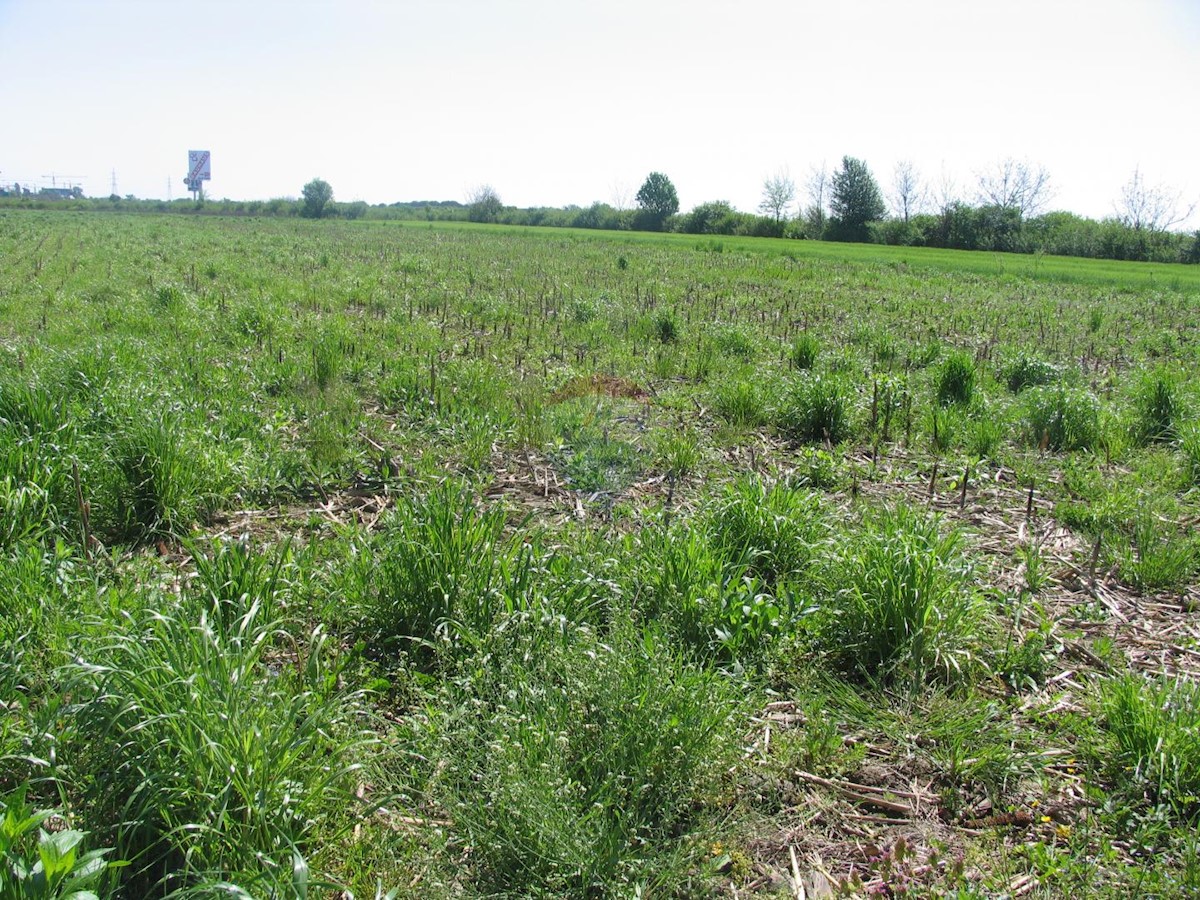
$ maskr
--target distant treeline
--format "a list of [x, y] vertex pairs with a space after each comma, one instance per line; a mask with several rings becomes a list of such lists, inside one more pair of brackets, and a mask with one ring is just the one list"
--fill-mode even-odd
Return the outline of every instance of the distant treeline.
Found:
[[[894, 245], [1127, 260], [1200, 264], [1200, 231], [1184, 233], [1132, 227], [1113, 217], [1095, 221], [1063, 210], [1024, 218], [1017, 209], [955, 202], [934, 213], [913, 214], [908, 220], [889, 218], [867, 223], [867, 237], [871, 243]], [[662, 231], [701, 235], [786, 238], [805, 240], [838, 240], [837, 224], [829, 217], [809, 213], [800, 218], [780, 219], [738, 211], [725, 201], [706, 202], [688, 212], [657, 219], [641, 208], [622, 209], [600, 202], [587, 206], [517, 208], [496, 204], [483, 211], [479, 205], [454, 201], [414, 201], [372, 205], [362, 201], [330, 202], [324, 207], [322, 218], [418, 221], [477, 221], [523, 226], [638, 231]], [[288, 198], [261, 200], [142, 200], [131, 197], [53, 199], [29, 196], [0, 198], [0, 208], [59, 209], [240, 216], [301, 217], [304, 201]]]

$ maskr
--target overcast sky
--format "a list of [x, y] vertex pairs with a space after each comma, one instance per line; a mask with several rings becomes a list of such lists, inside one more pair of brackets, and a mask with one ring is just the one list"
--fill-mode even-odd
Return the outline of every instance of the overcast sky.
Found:
[[560, 205], [631, 199], [648, 172], [661, 169], [675, 182], [684, 209], [719, 198], [751, 211], [759, 202], [764, 177], [784, 168], [801, 184], [813, 166], [849, 155], [864, 158], [887, 193], [897, 160], [912, 160], [930, 183], [953, 182], [963, 199], [974, 200], [976, 173], [1010, 156], [1047, 168], [1056, 192], [1051, 206], [1103, 218], [1137, 165], [1147, 181], [1182, 190], [1188, 203], [1200, 198], [1200, 0], [606, 0], [397, 0], [389, 2], [274, 0], [0, 0], [0, 183], [80, 182], [88, 195], [108, 195], [114, 170], [119, 194], [181, 196], [189, 148], [212, 151], [211, 196], [241, 199], [296, 195], [313, 176], [329, 180], [339, 200], [463, 199], [474, 185], [492, 184], [507, 205]]

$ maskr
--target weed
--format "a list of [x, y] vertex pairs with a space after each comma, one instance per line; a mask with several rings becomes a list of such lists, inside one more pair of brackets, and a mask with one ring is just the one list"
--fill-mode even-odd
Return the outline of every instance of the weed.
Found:
[[438, 788], [459, 829], [472, 846], [477, 884], [484, 892], [550, 896], [618, 895], [629, 892], [640, 880], [667, 881], [672, 877], [670, 858], [663, 853], [667, 836], [687, 833], [696, 801], [725, 758], [723, 741], [733, 706], [732, 685], [679, 659], [649, 630], [642, 635], [625, 628], [603, 642], [585, 630], [513, 625], [503, 639], [512, 645], [496, 649], [451, 699], [438, 723], [439, 744], [432, 752], [446, 763]]
[[712, 502], [708, 516], [708, 529], [714, 544], [729, 561], [744, 562], [748, 572], [763, 579], [768, 586], [774, 587], [804, 572], [824, 537], [825, 519], [818, 495], [779, 483], [772, 484], [758, 478], [742, 478], [726, 489], [723, 494]]
[[360, 597], [369, 637], [389, 648], [406, 649], [413, 658], [425, 665], [432, 665], [445, 645], [452, 648], [465, 638], [476, 639], [490, 629], [494, 616], [504, 607], [500, 583], [513, 552], [502, 540], [505, 517], [502, 509], [480, 507], [466, 483], [445, 482], [424, 495], [404, 498], [386, 521], [364, 557], [366, 596]]
[[1142, 376], [1134, 393], [1133, 404], [1133, 420], [1131, 431], [1135, 443], [1142, 446], [1153, 443], [1171, 441], [1177, 437], [1181, 413], [1181, 405], [1176, 378], [1165, 370], [1159, 369]]
[[1105, 681], [1101, 692], [1107, 727], [1117, 746], [1117, 775], [1130, 789], [1147, 791], [1153, 801], [1168, 806], [1176, 815], [1189, 816], [1198, 808], [1200, 793], [1200, 688], [1190, 680], [1165, 676], [1154, 679], [1131, 673]]
[[1149, 590], [1180, 587], [1191, 581], [1200, 563], [1200, 548], [1193, 536], [1180, 534], [1173, 528], [1165, 527], [1151, 511], [1142, 511], [1134, 521], [1133, 536], [1134, 549], [1123, 557], [1119, 566], [1122, 576], [1140, 589]]
[[820, 351], [820, 341], [815, 335], [809, 332], [804, 332], [793, 341], [790, 353], [790, 359], [793, 366], [800, 370], [809, 370], [813, 369]]
[[124, 864], [103, 859], [112, 851], [105, 849], [83, 850], [86, 832], [66, 827], [61, 813], [56, 810], [36, 810], [26, 804], [26, 785], [14, 793], [0, 798], [0, 894], [4, 900], [95, 900], [98, 896], [93, 889], [99, 888], [107, 872]]
[[142, 618], [131, 617], [98, 647], [69, 667], [78, 743], [77, 763], [91, 788], [85, 800], [93, 820], [113, 823], [116, 852], [131, 861], [131, 889], [179, 888], [216, 874], [251, 885], [291, 880], [294, 849], [306, 847], [318, 830], [355, 805], [352, 777], [367, 741], [351, 722], [358, 698], [340, 693], [325, 636], [319, 628], [306, 640], [291, 643], [294, 654], [279, 653], [281, 665], [270, 656], [285, 632], [268, 599], [255, 598], [227, 628], [211, 617], [208, 597]]
[[1030, 440], [1034, 445], [1055, 451], [1086, 450], [1096, 446], [1100, 438], [1099, 404], [1090, 393], [1060, 385], [1033, 389], [1027, 393], [1026, 419]]
[[737, 426], [752, 427], [762, 424], [766, 418], [765, 403], [758, 383], [750, 380], [738, 379], [720, 383], [714, 391], [713, 402], [715, 411], [730, 424]]
[[653, 319], [653, 334], [661, 344], [672, 344], [679, 341], [681, 333], [681, 328], [677, 317], [671, 310], [663, 310]]
[[853, 401], [849, 390], [842, 381], [826, 376], [809, 374], [791, 380], [786, 386], [774, 416], [775, 423], [782, 433], [793, 440], [811, 443], [826, 441], [832, 444], [840, 443], [851, 435], [850, 415]]
[[850, 539], [830, 564], [837, 570], [830, 576], [838, 590], [825, 601], [819, 640], [840, 668], [864, 676], [907, 685], [915, 691], [932, 679], [958, 683], [971, 678], [982, 612], [956, 532], [941, 533], [937, 519], [906, 506], [897, 506], [869, 517], [860, 534]]
[[1058, 380], [1060, 374], [1057, 367], [1041, 359], [1022, 353], [1004, 367], [1002, 376], [1009, 390], [1014, 393], [1019, 393], [1028, 387], [1050, 384]]
[[937, 370], [935, 381], [936, 395], [938, 402], [944, 406], [953, 404], [966, 405], [973, 399], [976, 385], [976, 374], [974, 358], [964, 351], [955, 351], [945, 358]]

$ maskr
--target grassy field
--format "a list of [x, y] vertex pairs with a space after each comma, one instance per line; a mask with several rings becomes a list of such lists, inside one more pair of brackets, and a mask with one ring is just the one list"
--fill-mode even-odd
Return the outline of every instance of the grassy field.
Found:
[[0, 216], [0, 898], [61, 896], [89, 887], [100, 896], [397, 897], [1185, 897], [1200, 890], [1200, 695], [1198, 335], [1200, 272], [1193, 268], [797, 242], [356, 222], [180, 218], [10, 211]]

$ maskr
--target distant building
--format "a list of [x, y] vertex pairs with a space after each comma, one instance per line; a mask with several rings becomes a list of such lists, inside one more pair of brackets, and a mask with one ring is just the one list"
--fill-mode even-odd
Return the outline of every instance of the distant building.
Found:
[[81, 199], [83, 195], [82, 187], [77, 186], [59, 188], [55, 187], [40, 189], [38, 196], [49, 199]]

